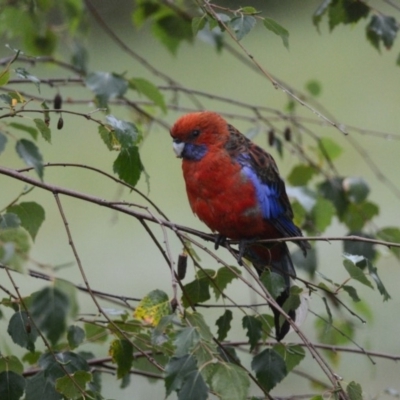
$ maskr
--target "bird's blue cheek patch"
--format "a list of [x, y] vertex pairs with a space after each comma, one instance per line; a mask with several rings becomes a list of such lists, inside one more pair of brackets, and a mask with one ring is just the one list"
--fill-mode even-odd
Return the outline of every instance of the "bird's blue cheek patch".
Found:
[[182, 158], [197, 161], [201, 160], [205, 155], [207, 153], [207, 149], [206, 145], [203, 144], [199, 145], [191, 143], [186, 143], [184, 148], [182, 152]]

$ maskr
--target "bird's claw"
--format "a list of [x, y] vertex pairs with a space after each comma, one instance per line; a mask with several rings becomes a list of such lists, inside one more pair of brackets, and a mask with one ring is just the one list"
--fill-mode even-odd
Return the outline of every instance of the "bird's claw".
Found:
[[226, 240], [226, 236], [224, 236], [220, 234], [219, 234], [215, 236], [214, 246], [215, 250], [219, 250], [218, 249], [220, 245], [224, 245]]

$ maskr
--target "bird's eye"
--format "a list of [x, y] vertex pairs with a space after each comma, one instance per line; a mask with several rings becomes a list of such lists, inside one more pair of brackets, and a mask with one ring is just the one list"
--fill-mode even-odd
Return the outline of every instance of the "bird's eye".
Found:
[[192, 131], [190, 135], [192, 137], [190, 138], [195, 138], [199, 136], [200, 134], [200, 130], [196, 129]]

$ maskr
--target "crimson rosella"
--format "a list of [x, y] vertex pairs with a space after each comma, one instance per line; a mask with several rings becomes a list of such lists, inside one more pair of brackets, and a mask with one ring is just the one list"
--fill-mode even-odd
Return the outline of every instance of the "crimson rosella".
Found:
[[[302, 236], [300, 229], [293, 222], [293, 212], [285, 189], [285, 185], [279, 174], [276, 164], [272, 156], [253, 143], [215, 112], [196, 112], [185, 115], [176, 121], [171, 130], [174, 152], [183, 159], [182, 165], [188, 198], [193, 212], [213, 231], [219, 233], [219, 238], [228, 238], [241, 241], [240, 253], [252, 262], [260, 276], [265, 268], [270, 268], [284, 277], [286, 287], [276, 300], [281, 307], [288, 298], [290, 291], [290, 277], [295, 277], [295, 272], [286, 243], [262, 244], [255, 240]], [[273, 308], [276, 336], [279, 341], [289, 332], [290, 325], [286, 320], [281, 324], [279, 311]], [[310, 245], [305, 240], [296, 242], [305, 254]], [[289, 310], [289, 316], [295, 320], [295, 310]]]

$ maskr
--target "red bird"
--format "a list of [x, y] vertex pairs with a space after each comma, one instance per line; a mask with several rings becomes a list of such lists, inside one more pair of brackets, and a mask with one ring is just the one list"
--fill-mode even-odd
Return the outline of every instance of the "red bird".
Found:
[[[298, 236], [303, 236], [300, 230], [293, 222], [293, 212], [287, 196], [284, 183], [280, 176], [275, 162], [271, 155], [253, 143], [216, 113], [210, 112], [196, 112], [185, 115], [176, 121], [171, 130], [174, 152], [183, 159], [182, 165], [188, 198], [193, 211], [211, 230], [219, 233], [218, 245], [222, 236], [241, 241], [240, 253], [250, 260], [260, 275], [265, 268], [270, 268], [284, 277], [287, 288], [275, 299], [281, 307], [289, 296], [290, 286], [290, 277], [295, 277], [295, 272], [286, 243], [277, 243], [272, 246], [254, 242], [258, 239], [269, 239]], [[276, 340], [281, 340], [291, 328], [288, 322], [280, 323], [280, 312], [272, 308], [275, 319]], [[307, 241], [296, 242], [306, 256], [306, 250], [310, 247]], [[290, 310], [289, 315], [294, 319], [296, 310]]]

